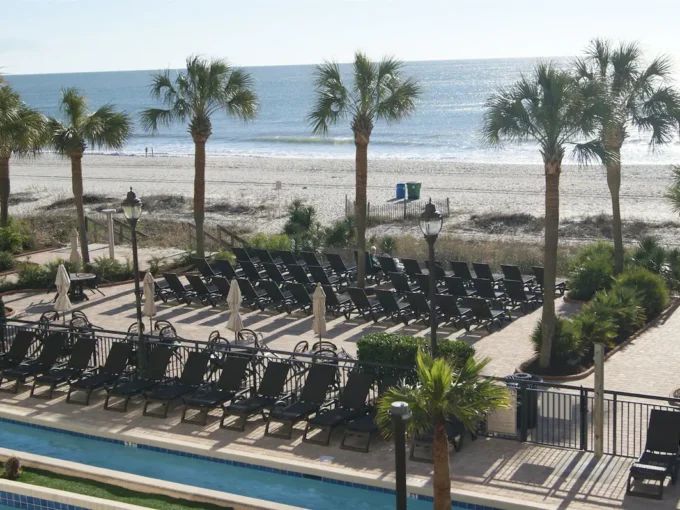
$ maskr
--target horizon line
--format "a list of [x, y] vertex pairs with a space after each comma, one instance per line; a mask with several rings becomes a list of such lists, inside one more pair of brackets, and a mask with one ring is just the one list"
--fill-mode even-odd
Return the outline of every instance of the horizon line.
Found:
[[[39, 72], [31, 73], [19, 73], [15, 74], [9, 73], [0, 73], [0, 74], [6, 77], [19, 76], [53, 75], [70, 74], [120, 73], [150, 71], [148, 72], [155, 72], [162, 69], [178, 70], [184, 67], [174, 68], [164, 67], [162, 68], [132, 69], [106, 70], [83, 71], [51, 72], [43, 73]], [[447, 59], [403, 60], [402, 63], [449, 62], [457, 62], [481, 60], [501, 60], [558, 59], [573, 58], [573, 56], [523, 56], [519, 57], [486, 57]], [[318, 65], [318, 63], [305, 63], [303, 64], [272, 64], [250, 65], [236, 65], [233, 67], [251, 69], [258, 68], [281, 67], [305, 67]], [[338, 62], [338, 64], [343, 65], [351, 64], [351, 62]]]

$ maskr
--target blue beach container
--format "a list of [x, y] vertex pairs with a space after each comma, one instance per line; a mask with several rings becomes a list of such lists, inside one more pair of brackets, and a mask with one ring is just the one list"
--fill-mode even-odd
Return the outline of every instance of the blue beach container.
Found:
[[400, 183], [396, 185], [396, 199], [404, 199], [406, 195], [406, 186], [404, 183]]

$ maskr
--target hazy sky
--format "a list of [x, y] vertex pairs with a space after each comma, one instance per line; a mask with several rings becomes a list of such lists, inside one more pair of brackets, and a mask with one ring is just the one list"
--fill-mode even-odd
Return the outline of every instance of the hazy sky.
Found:
[[677, 32], [680, 21], [680, 0], [326, 0], [0, 0], [0, 68], [9, 74], [150, 69], [181, 67], [188, 54], [226, 57], [236, 65], [269, 65], [317, 63], [324, 59], [350, 60], [354, 50], [361, 49], [376, 58], [384, 54], [393, 54], [404, 60], [427, 60], [575, 55], [592, 38], [597, 36], [641, 41], [648, 54], [667, 53], [673, 56], [680, 68], [680, 37]]

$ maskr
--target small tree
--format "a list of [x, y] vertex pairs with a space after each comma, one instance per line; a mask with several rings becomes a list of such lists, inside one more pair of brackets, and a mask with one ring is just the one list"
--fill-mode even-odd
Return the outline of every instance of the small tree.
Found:
[[380, 399], [377, 420], [378, 425], [386, 436], [391, 436], [391, 419], [388, 413], [393, 402], [403, 401], [409, 405], [412, 417], [408, 424], [408, 434], [420, 434], [434, 427], [434, 510], [450, 510], [451, 506], [450, 492], [451, 488], [449, 457], [449, 446], [446, 428], [447, 420], [454, 417], [462, 423], [467, 430], [474, 430], [490, 410], [506, 407], [508, 403], [508, 396], [505, 388], [488, 379], [482, 378], [481, 373], [489, 360], [477, 361], [471, 356], [459, 370], [454, 370], [446, 360], [441, 358], [435, 360], [421, 350], [417, 354], [417, 371], [418, 384], [414, 386], [404, 385], [391, 389]]

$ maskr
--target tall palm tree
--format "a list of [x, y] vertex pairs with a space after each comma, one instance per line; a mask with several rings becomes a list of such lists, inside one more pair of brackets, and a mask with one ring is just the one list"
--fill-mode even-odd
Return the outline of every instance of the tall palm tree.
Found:
[[18, 94], [8, 85], [0, 85], [0, 227], [8, 227], [8, 204], [10, 192], [10, 159], [12, 155], [22, 156], [39, 153], [45, 140], [45, 131], [46, 119], [40, 112], [25, 105]]
[[131, 118], [124, 112], [117, 112], [113, 105], [107, 104], [92, 112], [85, 97], [78, 89], [72, 88], [62, 89], [62, 96], [59, 103], [59, 109], [64, 121], [49, 117], [47, 127], [50, 145], [56, 152], [69, 158], [71, 162], [72, 178], [72, 186], [76, 208], [83, 264], [89, 263], [89, 254], [83, 202], [82, 159], [86, 149], [92, 147], [103, 149], [121, 149], [131, 134]]
[[510, 88], [501, 88], [487, 100], [483, 131], [484, 136], [489, 144], [499, 146], [503, 140], [519, 143], [531, 140], [537, 142], [544, 163], [545, 191], [544, 301], [542, 315], [542, 342], [540, 354], [540, 366], [545, 369], [549, 366], [552, 341], [555, 327], [555, 307], [554, 302], [557, 259], [559, 216], [559, 182], [566, 145], [574, 144], [581, 161], [586, 163], [595, 158], [604, 158], [603, 150], [597, 145], [575, 143], [597, 131], [599, 116], [596, 98], [598, 94], [597, 85], [590, 83], [580, 85], [569, 73], [555, 67], [553, 63], [539, 63], [531, 76], [523, 76]]
[[[353, 65], [353, 82], [350, 86], [344, 83], [337, 63], [327, 62], [317, 66], [315, 74], [316, 104], [308, 117], [314, 133], [326, 135], [329, 127], [346, 118], [351, 117], [350, 126], [353, 132], [356, 150], [355, 156], [356, 188], [355, 210], [357, 234], [357, 250], [361, 254], [366, 250], [367, 190], [368, 169], [367, 152], [375, 121], [399, 122], [414, 111], [416, 100], [420, 94], [420, 88], [415, 80], [402, 77], [403, 62], [390, 57], [385, 57], [379, 62], [371, 62], [364, 53], [356, 52]], [[365, 257], [359, 256], [357, 262], [357, 282], [359, 287], [364, 287], [365, 269]]]
[[620, 152], [631, 128], [650, 133], [650, 146], [654, 146], [671, 142], [675, 131], [680, 125], [680, 95], [670, 84], [672, 69], [670, 58], [663, 56], [658, 57], [645, 66], [641, 49], [637, 43], [621, 43], [615, 47], [609, 40], [594, 39], [586, 49], [584, 57], [575, 61], [575, 71], [578, 78], [584, 82], [597, 82], [601, 90], [601, 106], [604, 110], [604, 124], [592, 144], [599, 143], [614, 156], [606, 163], [607, 181], [612, 201], [612, 220], [616, 274], [623, 270], [624, 253], [619, 195], [621, 183], [621, 165]]
[[408, 423], [407, 433], [417, 435], [434, 428], [433, 454], [434, 458], [434, 510], [448, 510], [452, 507], [450, 493], [451, 487], [449, 456], [449, 446], [446, 428], [447, 420], [453, 417], [460, 421], [467, 430], [475, 430], [488, 411], [508, 406], [508, 397], [506, 388], [481, 377], [481, 372], [489, 360], [476, 361], [472, 356], [461, 369], [455, 371], [446, 359], [440, 358], [435, 360], [421, 350], [417, 356], [417, 372], [418, 384], [414, 386], [404, 385], [389, 390], [379, 402], [377, 422], [385, 435], [391, 435], [391, 419], [389, 415], [390, 405], [395, 402], [406, 402], [409, 406], [412, 416]]
[[257, 97], [253, 89], [253, 79], [249, 73], [231, 66], [225, 60], [219, 59], [206, 60], [197, 56], [190, 56], [186, 62], [186, 73], [180, 71], [173, 81], [170, 70], [154, 74], [151, 86], [151, 97], [161, 101], [167, 108], [148, 108], [141, 113], [141, 124], [144, 129], [151, 132], [157, 132], [159, 127], [189, 121], [189, 131], [195, 145], [194, 218], [196, 226], [197, 256], [201, 257], [205, 256], [204, 233], [205, 199], [205, 168], [206, 162], [205, 145], [212, 133], [211, 115], [223, 110], [227, 115], [247, 121], [253, 119], [257, 112]]

